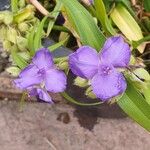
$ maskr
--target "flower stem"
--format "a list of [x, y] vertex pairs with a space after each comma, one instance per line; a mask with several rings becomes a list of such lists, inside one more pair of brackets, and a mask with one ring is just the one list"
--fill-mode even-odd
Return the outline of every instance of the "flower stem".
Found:
[[69, 30], [65, 27], [64, 26], [54, 25], [53, 28], [53, 30], [56, 30], [64, 32], [71, 33], [70, 30]]
[[144, 42], [150, 41], [150, 35], [147, 36], [137, 41], [133, 41], [135, 42], [134, 47], [135, 49], [137, 47]]
[[94, 106], [102, 104], [104, 102], [99, 101], [101, 102], [89, 103], [82, 103], [77, 101], [71, 97], [65, 92], [61, 93], [61, 95], [67, 100], [72, 103], [82, 106]]
[[68, 56], [66, 56], [62, 57], [54, 58], [55, 63], [60, 61], [64, 61], [68, 59]]

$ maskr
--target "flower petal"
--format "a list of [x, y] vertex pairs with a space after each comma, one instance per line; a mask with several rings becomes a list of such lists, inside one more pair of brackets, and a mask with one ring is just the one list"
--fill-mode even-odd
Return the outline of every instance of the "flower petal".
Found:
[[41, 75], [39, 74], [38, 73], [39, 70], [35, 65], [31, 64], [28, 66], [23, 70], [21, 72], [19, 75], [19, 78], [14, 80], [15, 85], [19, 88], [21, 89], [25, 89], [36, 84], [38, 84], [42, 82], [42, 80], [43, 80]]
[[104, 45], [104, 46], [100, 55], [102, 62], [105, 62], [110, 63], [115, 67], [125, 67], [129, 64], [131, 53], [131, 52], [130, 48], [128, 44], [124, 42], [123, 38], [120, 36], [115, 36], [117, 37], [112, 37], [108, 38]]
[[48, 91], [56, 93], [57, 92], [63, 92], [65, 90], [66, 86], [66, 75], [61, 71], [55, 69], [51, 69], [46, 72], [45, 86]]
[[108, 74], [106, 74], [106, 70], [104, 70], [104, 73], [99, 72], [99, 73], [96, 74], [93, 78], [91, 82], [91, 84], [93, 91], [97, 97], [101, 99], [103, 101], [107, 100], [124, 92], [126, 88], [126, 83], [125, 79], [121, 73], [117, 72], [114, 68], [110, 67], [112, 69], [110, 70], [109, 70]]
[[33, 64], [34, 64], [40, 69], [44, 69], [42, 68], [47, 69], [53, 66], [54, 62], [53, 64], [53, 58], [51, 54], [48, 49], [44, 48], [40, 48], [42, 49], [38, 50], [32, 60]]
[[75, 52], [69, 56], [69, 63], [71, 70], [74, 74], [83, 78], [91, 79], [89, 78], [91, 78], [97, 73], [99, 61], [99, 58], [97, 53], [96, 50], [88, 46], [83, 46], [81, 47]]
[[29, 95], [32, 96], [38, 96], [39, 99], [45, 101], [46, 102], [53, 103], [53, 102], [50, 96], [47, 92], [48, 91], [43, 90], [45, 89], [37, 88], [32, 88], [31, 90], [30, 88]]

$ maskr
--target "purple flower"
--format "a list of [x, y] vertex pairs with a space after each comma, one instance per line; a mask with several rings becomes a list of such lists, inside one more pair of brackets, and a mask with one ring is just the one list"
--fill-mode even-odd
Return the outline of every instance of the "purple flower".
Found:
[[75, 52], [69, 56], [69, 64], [71, 69], [74, 74], [83, 78], [90, 79], [92, 89], [96, 96], [102, 100], [103, 101], [105, 101], [124, 92], [126, 89], [127, 85], [124, 77], [121, 73], [117, 71], [117, 68], [124, 68], [128, 66], [130, 60], [131, 52], [128, 44], [124, 42], [123, 38], [120, 36], [115, 36], [117, 37], [112, 37], [108, 38], [103, 47], [101, 53], [97, 53], [96, 50], [88, 46], [83, 46], [81, 47]]
[[37, 96], [41, 99], [47, 102], [52, 102], [52, 101], [47, 91], [56, 93], [57, 92], [61, 92], [65, 90], [66, 86], [66, 75], [61, 71], [57, 70], [54, 64], [52, 55], [51, 54], [46, 48], [41, 48], [43, 49], [38, 50], [33, 58], [31, 63], [24, 69], [23, 69], [19, 75], [19, 78], [15, 80], [14, 81], [17, 87], [24, 90], [28, 90], [30, 95], [33, 96]]

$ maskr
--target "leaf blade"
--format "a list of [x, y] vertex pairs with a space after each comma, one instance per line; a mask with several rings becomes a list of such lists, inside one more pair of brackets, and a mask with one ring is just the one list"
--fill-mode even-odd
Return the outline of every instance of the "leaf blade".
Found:
[[79, 35], [81, 39], [82, 44], [84, 45], [88, 45], [98, 50], [99, 51], [102, 47], [104, 43], [105, 39], [105, 37], [102, 33], [98, 28], [92, 17], [89, 13], [78, 1], [74, 0], [61, 0], [64, 6], [67, 11], [67, 13], [71, 19], [73, 26], [74, 24], [75, 29]]
[[119, 99], [117, 103], [123, 110], [125, 112], [134, 120], [143, 127], [147, 130], [150, 131], [150, 106], [145, 100], [141, 94], [137, 92], [137, 91], [132, 84], [130, 80], [128, 83], [128, 87], [124, 95]]

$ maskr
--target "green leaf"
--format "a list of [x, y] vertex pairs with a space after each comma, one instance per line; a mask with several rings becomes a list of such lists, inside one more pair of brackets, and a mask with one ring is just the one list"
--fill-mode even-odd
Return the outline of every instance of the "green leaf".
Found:
[[148, 84], [147, 82], [147, 87], [143, 90], [143, 94], [148, 104], [150, 105], [150, 81]]
[[54, 19], [49, 21], [48, 27], [47, 30], [47, 34], [46, 34], [48, 37], [52, 29], [55, 22], [55, 20], [54, 22], [55, 19], [56, 21], [56, 19], [60, 12], [62, 7], [62, 3], [59, 1], [57, 1], [56, 5], [53, 11], [53, 12], [50, 13], [53, 18], [54, 16]]
[[144, 7], [147, 12], [150, 12], [150, 0], [144, 0]]
[[136, 16], [136, 15], [131, 6], [131, 2], [128, 0], [117, 0], [116, 3], [122, 3], [128, 10], [131, 14], [132, 16]]
[[134, 86], [133, 86], [131, 81], [128, 81], [128, 87], [124, 95], [119, 99], [117, 103], [118, 103], [118, 104], [123, 110], [125, 112], [134, 120], [147, 130], [150, 131], [150, 106], [145, 100], [141, 94], [136, 90]]
[[31, 56], [33, 56], [35, 52], [34, 47], [34, 43], [33, 45], [34, 41], [35, 31], [35, 27], [33, 27], [33, 29], [29, 34], [27, 39], [28, 43], [28, 46]]
[[88, 45], [94, 48], [98, 51], [102, 48], [103, 44], [104, 44], [105, 38], [101, 31], [99, 29], [94, 21], [94, 20], [88, 11], [76, 0], [61, 0], [66, 10], [68, 16], [73, 26], [79, 35], [80, 38], [83, 45]]
[[96, 14], [98, 19], [101, 23], [103, 28], [104, 28], [105, 32], [111, 35], [117, 34], [116, 33], [111, 24], [108, 18], [106, 11], [105, 6], [103, 2], [103, 0], [94, 0], [94, 5], [96, 10]]
[[48, 47], [48, 48], [51, 52], [63, 45], [68, 39], [68, 37], [65, 37], [67, 38], [55, 44]]
[[[137, 23], [128, 11], [122, 4], [118, 4], [113, 10], [111, 13], [111, 17], [113, 21], [116, 25], [127, 38], [131, 41], [137, 41], [143, 38], [142, 32], [138, 24]], [[138, 46], [137, 50], [138, 49], [142, 54], [143, 50], [144, 52], [145, 44]]]
[[33, 18], [34, 14], [34, 8], [35, 10], [34, 6], [30, 5], [28, 5], [28, 6], [21, 10], [14, 16], [14, 20], [12, 20], [16, 23], [20, 23], [23, 22], [28, 19], [31, 18], [29, 19]]
[[11, 9], [13, 13], [14, 11], [14, 13], [18, 11], [18, 0], [11, 0]]
[[15, 47], [13, 47], [11, 51], [11, 55], [13, 60], [20, 69], [21, 69], [25, 68], [28, 64], [17, 52]]
[[41, 41], [43, 34], [43, 29], [46, 19], [47, 21], [47, 16], [45, 16], [40, 23], [37, 28], [37, 29], [34, 39], [34, 50], [36, 51], [40, 48], [42, 44], [41, 45]]

